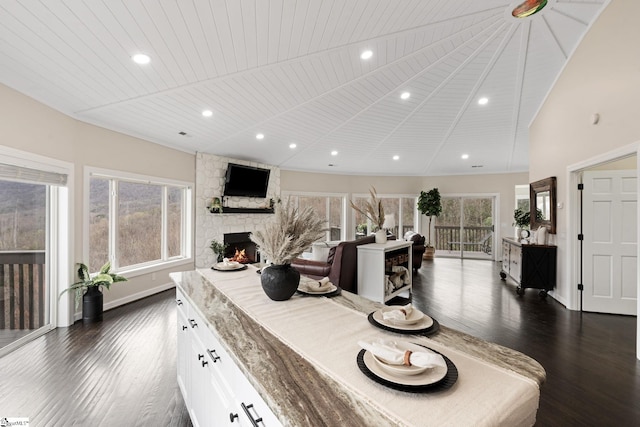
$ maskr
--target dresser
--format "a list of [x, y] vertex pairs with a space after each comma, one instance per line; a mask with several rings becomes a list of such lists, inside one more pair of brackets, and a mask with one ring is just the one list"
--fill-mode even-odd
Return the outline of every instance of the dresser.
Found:
[[554, 289], [556, 281], [557, 246], [544, 245], [522, 244], [514, 239], [510, 238], [503, 238], [503, 252], [502, 269], [500, 273], [501, 278], [505, 280], [507, 276], [514, 280], [518, 286], [517, 293], [523, 295], [526, 288], [533, 288], [540, 289], [540, 297], [546, 297], [548, 291]]

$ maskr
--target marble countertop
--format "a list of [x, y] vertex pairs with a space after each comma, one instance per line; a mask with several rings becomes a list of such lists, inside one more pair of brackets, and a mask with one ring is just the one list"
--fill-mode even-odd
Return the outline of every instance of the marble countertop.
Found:
[[[205, 270], [172, 273], [171, 277], [207, 321], [210, 327], [226, 346], [253, 385], [284, 425], [408, 425], [393, 418], [386, 410], [349, 391], [342, 382], [333, 377], [286, 344], [270, 330], [250, 315], [252, 301], [248, 301], [247, 305], [235, 303], [214, 284], [218, 281], [231, 284], [231, 276], [235, 275], [237, 284], [248, 280], [260, 282], [254, 266], [240, 273], [222, 273]], [[521, 377], [539, 387], [544, 381], [546, 374], [541, 365], [531, 358], [514, 350], [490, 343], [441, 325], [439, 332], [429, 337], [431, 341]], [[378, 309], [383, 305], [344, 291], [340, 296], [331, 298], [331, 302], [358, 313], [367, 314]]]

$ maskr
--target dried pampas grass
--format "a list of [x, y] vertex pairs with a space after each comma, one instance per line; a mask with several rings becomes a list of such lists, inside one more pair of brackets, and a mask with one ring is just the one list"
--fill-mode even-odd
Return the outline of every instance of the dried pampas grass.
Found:
[[362, 208], [358, 207], [353, 201], [350, 201], [351, 207], [358, 212], [363, 215], [371, 221], [374, 229], [372, 231], [382, 229], [385, 220], [385, 216], [382, 204], [382, 201], [378, 199], [375, 187], [371, 186], [370, 193], [371, 197], [369, 201], [364, 203], [364, 207]]
[[303, 253], [312, 243], [323, 238], [327, 229], [325, 225], [326, 221], [322, 219], [309, 207], [299, 211], [288, 198], [285, 204], [278, 203], [275, 207], [275, 215], [272, 221], [267, 222], [262, 229], [257, 230], [250, 235], [250, 239], [255, 243], [270, 262], [277, 265], [288, 264]]

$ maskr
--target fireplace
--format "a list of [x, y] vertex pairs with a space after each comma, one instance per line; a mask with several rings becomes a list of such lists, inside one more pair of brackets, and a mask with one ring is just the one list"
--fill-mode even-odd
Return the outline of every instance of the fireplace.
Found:
[[247, 260], [239, 262], [250, 263], [258, 262], [257, 248], [255, 243], [251, 241], [249, 237], [250, 233], [246, 232], [241, 232], [239, 233], [227, 233], [223, 235], [223, 243], [227, 246], [225, 250], [224, 257], [229, 258], [233, 258], [236, 254], [242, 252], [244, 249], [244, 255], [246, 256]]

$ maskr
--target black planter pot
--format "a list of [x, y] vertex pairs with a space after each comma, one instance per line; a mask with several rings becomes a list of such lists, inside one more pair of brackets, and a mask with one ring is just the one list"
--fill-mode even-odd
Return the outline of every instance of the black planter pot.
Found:
[[99, 286], [92, 286], [87, 288], [87, 292], [83, 296], [83, 323], [86, 324], [102, 321], [103, 319], [103, 293], [100, 291]]
[[261, 283], [264, 291], [268, 297], [275, 301], [283, 301], [289, 299], [296, 291], [298, 287], [300, 279], [300, 273], [288, 263], [283, 265], [271, 265], [262, 269], [261, 274]]

